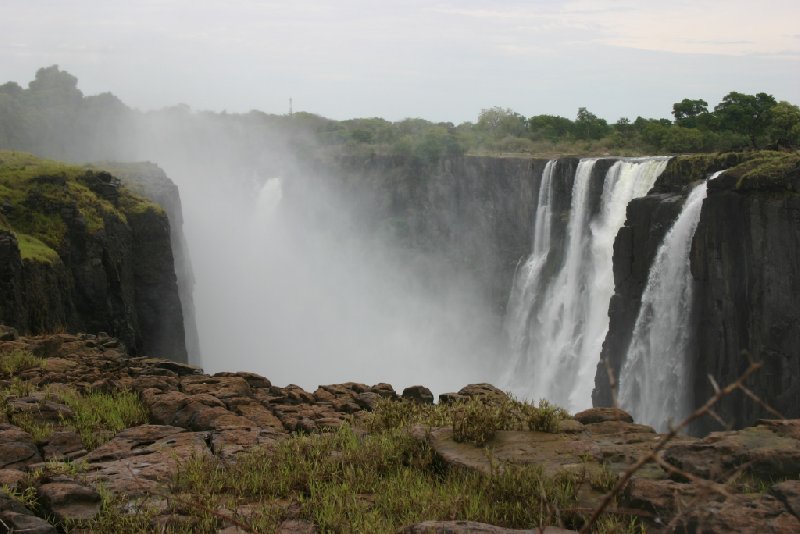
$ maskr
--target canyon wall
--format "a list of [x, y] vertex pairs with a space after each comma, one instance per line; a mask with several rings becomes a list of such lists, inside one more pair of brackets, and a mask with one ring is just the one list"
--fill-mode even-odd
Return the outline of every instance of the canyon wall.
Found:
[[[762, 362], [763, 368], [746, 383], [754, 393], [787, 418], [800, 415], [800, 309], [796, 298], [800, 285], [800, 158], [793, 154], [757, 153], [674, 157], [648, 196], [630, 202], [626, 222], [616, 239], [614, 249], [615, 292], [609, 309], [610, 325], [597, 370], [593, 402], [598, 407], [612, 404], [614, 390], [608, 376], [619, 377], [656, 251], [678, 215], [691, 185], [708, 178], [715, 171], [730, 169], [708, 184], [708, 195], [702, 207], [700, 220], [693, 240], [690, 259], [694, 299], [690, 334], [692, 342], [686, 358], [692, 372], [694, 388], [685, 394], [694, 398], [695, 407], [714, 394], [709, 375], [721, 386], [734, 381], [747, 367], [750, 360]], [[725, 421], [739, 428], [771, 414], [739, 392], [723, 400], [717, 411]], [[692, 430], [701, 434], [720, 427], [709, 417], [696, 424]]]
[[182, 310], [172, 252], [169, 220], [161, 207], [131, 192], [114, 176], [104, 171], [56, 164], [17, 153], [0, 153], [5, 198], [0, 235], [0, 321], [27, 334], [59, 331], [106, 332], [118, 338], [134, 353], [157, 355], [184, 362], [187, 358]]

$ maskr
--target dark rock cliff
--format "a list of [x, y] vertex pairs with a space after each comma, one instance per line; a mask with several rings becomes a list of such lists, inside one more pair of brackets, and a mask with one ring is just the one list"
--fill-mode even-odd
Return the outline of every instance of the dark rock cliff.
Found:
[[169, 220], [162, 208], [128, 191], [112, 174], [40, 160], [20, 153], [0, 153], [0, 179], [3, 183], [3, 211], [0, 235], [0, 321], [29, 333], [51, 332], [56, 330], [108, 332], [120, 339], [132, 352], [158, 355], [180, 361], [187, 361], [183, 320], [171, 248]]
[[[160, 167], [152, 163], [104, 163], [95, 164], [99, 168], [104, 169], [119, 177], [127, 187], [136, 193], [150, 199], [164, 209], [169, 220], [171, 248], [174, 260], [174, 270], [176, 274], [184, 325], [186, 351], [194, 361], [198, 361], [201, 355], [193, 296], [195, 280], [187, 244], [183, 231], [183, 211], [178, 188]], [[154, 265], [165, 269], [166, 261]], [[151, 299], [157, 308], [159, 299]], [[175, 303], [162, 303], [168, 308]], [[172, 315], [168, 309], [163, 312]], [[177, 343], [177, 339], [167, 343]]]
[[[312, 162], [303, 173], [327, 176], [332, 194], [341, 195], [356, 214], [355, 224], [372, 232], [385, 241], [445, 260], [454, 270], [470, 273], [498, 315], [502, 316], [516, 267], [530, 252], [539, 181], [546, 161], [527, 158], [462, 157], [443, 160], [435, 165], [425, 165], [408, 158], [383, 156], [364, 158], [351, 157]], [[558, 180], [566, 189], [566, 207], [568, 211], [572, 172], [574, 160], [563, 167]], [[286, 196], [289, 201], [303, 193], [291, 189], [299, 186], [296, 180], [287, 185]]]
[[[800, 415], [800, 262], [800, 154], [769, 158], [758, 158], [735, 168], [709, 184], [708, 194], [693, 243], [691, 260], [693, 276], [697, 282], [697, 351], [695, 391], [698, 399], [708, 398], [714, 392], [706, 376], [712, 375], [720, 385], [736, 379], [747, 368], [750, 358], [764, 365], [747, 383], [753, 392], [784, 416], [791, 418]], [[722, 417], [739, 428], [770, 414], [739, 392], [723, 400], [718, 411]], [[714, 428], [714, 421], [704, 421], [703, 429]]]
[[[610, 325], [597, 371], [593, 401], [595, 406], [607, 406], [613, 402], [606, 363], [617, 377], [628, 347], [652, 261], [664, 236], [677, 217], [692, 184], [718, 170], [731, 169], [710, 184], [692, 247], [691, 264], [695, 287], [693, 331], [694, 344], [689, 355], [695, 379], [693, 395], [699, 405], [714, 393], [708, 375], [721, 385], [737, 379], [747, 366], [749, 356], [765, 365], [747, 384], [756, 394], [787, 417], [797, 417], [800, 411], [800, 305], [795, 297], [800, 293], [800, 165], [797, 155], [756, 153], [680, 157], [672, 159], [650, 195], [629, 203], [626, 223], [619, 233], [614, 246], [615, 293], [609, 306]], [[768, 414], [762, 408], [737, 393], [722, 402], [718, 410], [723, 419], [741, 428]], [[702, 433], [716, 428], [711, 420], [700, 422], [694, 430]]]

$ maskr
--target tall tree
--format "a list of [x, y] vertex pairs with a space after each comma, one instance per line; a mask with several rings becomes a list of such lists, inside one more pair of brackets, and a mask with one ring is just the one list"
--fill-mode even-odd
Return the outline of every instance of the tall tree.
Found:
[[673, 104], [673, 109], [672, 113], [675, 118], [675, 123], [680, 126], [690, 128], [698, 127], [698, 117], [708, 114], [708, 105], [706, 101], [701, 99], [683, 99], [681, 102]]
[[714, 112], [719, 121], [720, 129], [743, 133], [748, 137], [752, 148], [757, 148], [766, 144], [766, 138], [765, 134], [770, 124], [770, 111], [777, 103], [774, 97], [763, 92], [755, 95], [749, 95], [737, 92], [731, 92], [715, 107]]

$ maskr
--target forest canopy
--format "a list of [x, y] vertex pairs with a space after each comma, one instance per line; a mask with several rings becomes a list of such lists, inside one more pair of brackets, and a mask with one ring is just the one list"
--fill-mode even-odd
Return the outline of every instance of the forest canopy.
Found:
[[616, 154], [695, 153], [755, 149], [800, 149], [800, 107], [762, 92], [753, 95], [732, 91], [711, 109], [704, 99], [686, 98], [672, 105], [672, 118], [622, 118], [611, 124], [585, 107], [579, 107], [574, 118], [543, 114], [527, 117], [509, 108], [492, 107], [481, 110], [476, 121], [459, 124], [436, 123], [414, 117], [394, 122], [378, 118], [360, 118], [338, 121], [307, 112], [279, 115], [253, 111], [242, 114], [195, 112], [183, 104], [153, 112], [142, 112], [129, 107], [110, 92], [88, 97], [79, 90], [77, 78], [55, 65], [39, 69], [26, 89], [13, 81], [0, 85], [0, 148], [26, 151], [49, 157], [71, 160], [124, 159], [126, 140], [146, 121], [170, 120], [189, 130], [201, 121], [247, 139], [280, 139], [296, 150], [319, 150], [340, 154], [386, 154], [415, 158], [424, 164], [463, 154], [597, 155]]

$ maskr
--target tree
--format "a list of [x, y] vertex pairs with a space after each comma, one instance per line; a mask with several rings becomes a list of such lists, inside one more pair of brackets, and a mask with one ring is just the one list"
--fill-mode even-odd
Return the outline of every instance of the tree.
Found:
[[609, 134], [611, 129], [606, 121], [589, 112], [584, 106], [578, 109], [577, 117], [574, 123], [574, 134], [577, 139], [599, 139]]
[[770, 124], [770, 111], [777, 103], [774, 97], [763, 92], [755, 95], [749, 95], [737, 92], [731, 92], [715, 107], [714, 113], [719, 121], [719, 127], [723, 130], [727, 130], [741, 133], [749, 137], [751, 148], [757, 148], [766, 144], [765, 133]]
[[574, 126], [573, 121], [565, 117], [549, 115], [537, 115], [528, 119], [528, 129], [530, 134], [533, 139], [543, 138], [553, 142], [567, 138], [573, 130]]
[[698, 127], [698, 117], [708, 114], [707, 101], [700, 99], [683, 99], [681, 102], [673, 104], [673, 109], [672, 113], [675, 118], [675, 123], [679, 126], [691, 128]]
[[477, 124], [478, 129], [496, 139], [509, 136], [518, 137], [524, 136], [527, 130], [526, 119], [521, 115], [508, 108], [493, 107], [491, 108], [482, 110], [479, 116]]
[[779, 148], [793, 148], [800, 147], [800, 108], [785, 101], [781, 101], [771, 108], [770, 113], [770, 124], [768, 130], [769, 135], [775, 145]]

